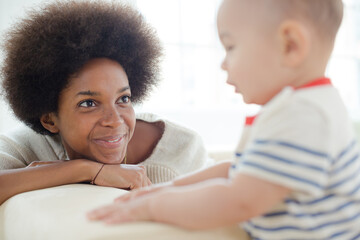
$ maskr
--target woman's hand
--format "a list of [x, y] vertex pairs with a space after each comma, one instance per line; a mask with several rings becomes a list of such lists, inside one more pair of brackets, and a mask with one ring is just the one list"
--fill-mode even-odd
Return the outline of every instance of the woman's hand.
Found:
[[107, 186], [130, 190], [150, 186], [151, 182], [147, 176], [145, 167], [140, 165], [133, 165], [119, 164], [115, 165], [105, 164], [99, 173], [94, 183], [100, 186]]
[[62, 163], [60, 162], [65, 162], [65, 160], [57, 160], [55, 161], [34, 161], [30, 163], [27, 167], [34, 167], [43, 166], [51, 164]]

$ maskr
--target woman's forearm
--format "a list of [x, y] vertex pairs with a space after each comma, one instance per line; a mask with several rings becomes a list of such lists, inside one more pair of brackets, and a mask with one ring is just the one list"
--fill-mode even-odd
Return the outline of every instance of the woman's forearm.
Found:
[[96, 174], [98, 163], [85, 160], [73, 160], [36, 167], [25, 168], [6, 170], [0, 170], [0, 205], [9, 198], [15, 195], [23, 192], [67, 184], [76, 183], [87, 181], [91, 181], [92, 177]]

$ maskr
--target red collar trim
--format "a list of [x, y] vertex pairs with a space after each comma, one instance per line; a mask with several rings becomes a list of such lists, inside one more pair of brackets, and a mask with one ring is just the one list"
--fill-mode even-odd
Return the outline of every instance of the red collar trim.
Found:
[[247, 116], [245, 120], [245, 126], [251, 126], [253, 123], [257, 116], [257, 115], [253, 116]]
[[331, 80], [328, 78], [325, 77], [316, 79], [315, 80], [305, 84], [299, 87], [294, 88], [297, 90], [298, 89], [308, 88], [318, 86], [328, 85], [332, 85]]
[[[295, 89], [295, 90], [307, 88], [319, 86], [330, 85], [332, 85], [331, 81], [329, 78], [323, 77], [314, 80], [299, 87], [293, 89]], [[245, 126], [251, 126], [255, 120], [257, 116], [257, 115], [253, 116], [247, 116], [245, 120]]]

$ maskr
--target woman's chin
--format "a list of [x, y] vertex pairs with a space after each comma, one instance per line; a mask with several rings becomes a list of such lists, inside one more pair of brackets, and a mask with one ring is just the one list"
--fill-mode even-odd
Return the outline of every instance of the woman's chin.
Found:
[[105, 164], [122, 164], [123, 162], [123, 158], [119, 157], [120, 158], [106, 157], [102, 157], [104, 158], [100, 158], [96, 159], [97, 162]]
[[93, 150], [91, 155], [97, 162], [107, 164], [122, 164], [126, 154], [126, 148], [123, 148], [122, 146], [122, 148], [110, 151], [102, 149], [91, 149]]

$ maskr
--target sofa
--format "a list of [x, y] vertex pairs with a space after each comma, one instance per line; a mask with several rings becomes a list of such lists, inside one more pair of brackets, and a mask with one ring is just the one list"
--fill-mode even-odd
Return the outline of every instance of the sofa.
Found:
[[0, 240], [65, 240], [93, 240], [97, 239], [106, 240], [118, 239], [133, 240], [143, 239], [150, 240], [169, 240], [173, 239], [210, 240], [214, 239], [229, 240], [233, 240], [246, 239], [242, 232], [237, 226], [215, 229], [204, 231], [192, 231], [183, 229], [169, 225], [151, 222], [141, 222], [113, 225], [107, 225], [101, 222], [95, 222], [89, 221], [86, 217], [86, 212], [100, 206], [112, 202], [114, 198], [127, 192], [124, 190], [108, 187], [104, 187], [87, 184], [72, 184], [27, 192], [14, 196], [3, 203], [0, 207]]

